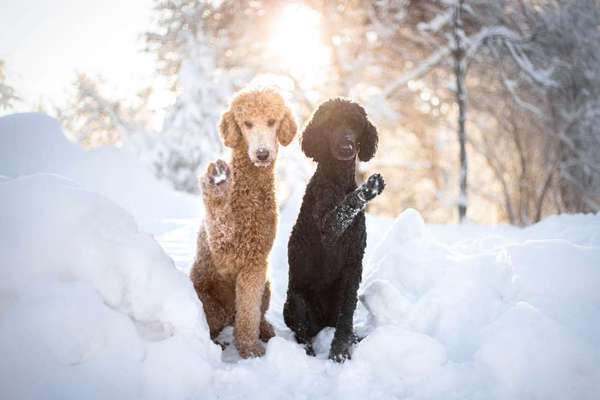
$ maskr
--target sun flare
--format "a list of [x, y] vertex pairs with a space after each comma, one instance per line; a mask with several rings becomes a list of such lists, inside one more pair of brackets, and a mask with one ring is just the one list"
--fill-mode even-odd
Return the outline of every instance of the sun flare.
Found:
[[319, 75], [329, 61], [329, 53], [327, 48], [322, 42], [320, 29], [321, 17], [319, 13], [310, 8], [299, 4], [291, 4], [284, 7], [272, 30], [268, 48], [269, 54], [276, 59], [280, 66], [290, 72], [293, 76], [307, 84], [312, 84], [320, 80]]

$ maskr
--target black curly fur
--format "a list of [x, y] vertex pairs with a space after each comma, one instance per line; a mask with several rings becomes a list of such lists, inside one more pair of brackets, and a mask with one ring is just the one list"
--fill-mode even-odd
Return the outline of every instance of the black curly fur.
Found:
[[358, 158], [364, 162], [373, 157], [377, 147], [377, 132], [361, 106], [348, 100], [334, 99], [323, 103], [317, 110], [302, 134], [302, 151], [318, 163], [317, 169], [307, 186], [300, 212], [288, 243], [289, 285], [284, 311], [285, 322], [295, 333], [297, 341], [305, 345], [308, 354], [314, 354], [311, 345], [312, 339], [323, 327], [330, 326], [336, 328], [330, 354], [331, 359], [342, 361], [350, 356], [349, 350], [354, 339], [353, 328], [353, 316], [357, 302], [357, 291], [361, 280], [363, 255], [366, 245], [366, 233], [364, 209], [368, 201], [380, 193], [384, 186], [383, 180], [378, 174], [371, 177], [368, 182], [357, 188], [355, 181], [355, 158], [341, 162], [333, 156], [331, 149], [334, 132], [351, 130], [358, 134]]

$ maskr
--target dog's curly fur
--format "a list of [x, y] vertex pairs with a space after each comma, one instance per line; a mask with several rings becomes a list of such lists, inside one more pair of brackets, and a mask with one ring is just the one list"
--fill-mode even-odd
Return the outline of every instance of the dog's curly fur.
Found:
[[[298, 342], [305, 345], [308, 354], [314, 354], [311, 346], [312, 338], [325, 326], [336, 327], [329, 358], [340, 361], [350, 357], [350, 346], [355, 339], [353, 331], [353, 316], [357, 301], [357, 294], [362, 272], [362, 260], [366, 244], [365, 217], [363, 211], [366, 203], [382, 191], [384, 186], [383, 179], [378, 175], [372, 176], [367, 183], [357, 188], [355, 181], [355, 156], [364, 161], [371, 159], [376, 152], [378, 140], [377, 131], [368, 119], [365, 110], [357, 103], [338, 98], [323, 103], [316, 111], [302, 134], [302, 150], [319, 164], [307, 187], [300, 212], [288, 243], [289, 284], [284, 311], [285, 323], [294, 331]], [[348, 160], [339, 160], [334, 156], [332, 148], [337, 132], [355, 132], [358, 139], [357, 154]]]
[[250, 158], [247, 129], [242, 126], [250, 121], [264, 127], [260, 135], [272, 135], [276, 153], [277, 141], [282, 145], [290, 144], [296, 132], [296, 124], [281, 95], [272, 89], [245, 90], [236, 95], [221, 119], [219, 129], [225, 145], [233, 149], [230, 166], [220, 160], [209, 165], [206, 173], [201, 179], [206, 218], [198, 233], [197, 254], [190, 276], [204, 309], [213, 341], [225, 326], [233, 324], [235, 344], [242, 358], [264, 355], [264, 347], [258, 338], [266, 341], [274, 335], [273, 329], [265, 317], [270, 298], [270, 286], [267, 275], [267, 261], [275, 236], [277, 220], [277, 211], [274, 187], [274, 160], [267, 166], [257, 166]]

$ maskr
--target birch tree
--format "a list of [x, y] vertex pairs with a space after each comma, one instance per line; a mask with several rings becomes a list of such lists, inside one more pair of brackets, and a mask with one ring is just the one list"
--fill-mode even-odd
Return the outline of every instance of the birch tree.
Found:
[[420, 62], [414, 67], [405, 71], [385, 87], [384, 92], [388, 98], [392, 98], [411, 81], [425, 77], [436, 69], [449, 69], [448, 78], [452, 77], [453, 83], [448, 82], [453, 94], [458, 111], [456, 127], [459, 152], [458, 162], [459, 192], [457, 203], [459, 221], [463, 221], [467, 215], [468, 203], [467, 198], [468, 194], [467, 119], [467, 88], [468, 76], [471, 65], [479, 60], [482, 52], [488, 57], [494, 54], [492, 50], [496, 48], [508, 48], [513, 61], [520, 71], [528, 75], [542, 85], [552, 85], [551, 70], [537, 67], [532, 60], [527, 47], [531, 33], [522, 31], [516, 22], [504, 17], [508, 2], [481, 0], [466, 3], [462, 0], [442, 0], [440, 1], [414, 2], [399, 1], [395, 2], [386, 2], [384, 9], [376, 10], [375, 15], [380, 15], [385, 12], [385, 7], [404, 7], [407, 21], [411, 18], [418, 34], [414, 38], [403, 29], [399, 26], [395, 32], [387, 33], [388, 40], [408, 42], [421, 53]]

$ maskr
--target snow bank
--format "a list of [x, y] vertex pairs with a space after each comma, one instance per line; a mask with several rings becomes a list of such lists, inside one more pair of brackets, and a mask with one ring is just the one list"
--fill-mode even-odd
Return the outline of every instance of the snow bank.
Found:
[[0, 174], [10, 177], [14, 177], [40, 173], [55, 173], [72, 179], [86, 189], [94, 191], [109, 198], [132, 214], [141, 226], [146, 230], [158, 232], [166, 226], [161, 224], [161, 220], [167, 219], [192, 217], [201, 213], [201, 202], [195, 197], [172, 191], [168, 184], [158, 181], [146, 167], [136, 157], [125, 150], [109, 147], [86, 151], [79, 146], [68, 141], [57, 121], [43, 114], [23, 113], [0, 118]]
[[449, 357], [433, 387], [448, 373], [459, 366], [462, 371], [444, 391], [449, 391], [459, 382], [471, 380], [471, 393], [465, 397], [501, 398], [588, 399], [597, 398], [600, 393], [600, 290], [600, 215], [555, 217], [527, 229], [500, 228], [494, 231], [477, 226], [453, 227], [427, 227], [416, 210], [406, 210], [392, 225], [368, 264], [361, 299], [368, 312], [370, 329], [402, 329], [426, 335], [441, 344]]
[[0, 397], [13, 399], [30, 398], [184, 398], [206, 386], [210, 378], [211, 365], [218, 361], [219, 351], [209, 340], [204, 316], [192, 286], [186, 276], [175, 269], [171, 260], [150, 236], [139, 232], [132, 217], [103, 197], [80, 189], [65, 179], [51, 175], [37, 175], [0, 182], [0, 232], [2, 277], [0, 289]]

